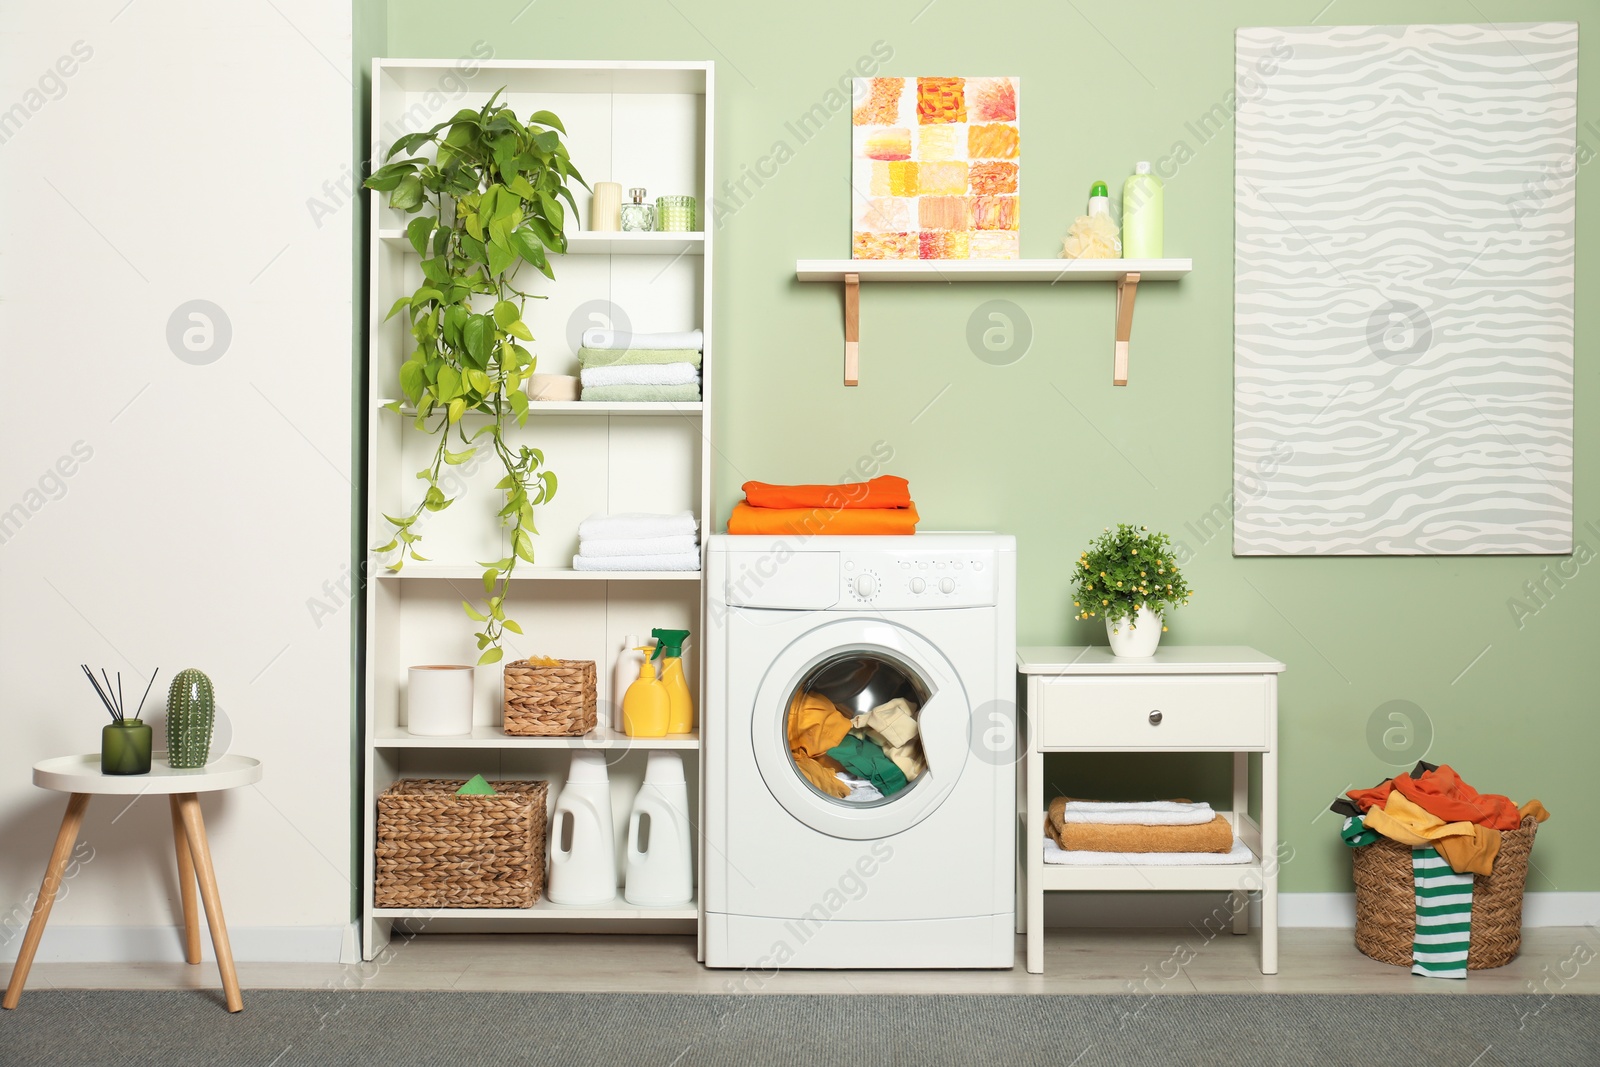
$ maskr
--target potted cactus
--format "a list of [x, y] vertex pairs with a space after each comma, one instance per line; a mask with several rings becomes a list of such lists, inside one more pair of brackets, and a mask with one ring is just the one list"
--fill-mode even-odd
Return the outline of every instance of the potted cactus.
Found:
[[207, 765], [215, 720], [215, 698], [213, 684], [207, 675], [197, 669], [189, 668], [179, 672], [170, 684], [167, 705], [167, 736], [169, 765], [174, 768], [201, 768]]

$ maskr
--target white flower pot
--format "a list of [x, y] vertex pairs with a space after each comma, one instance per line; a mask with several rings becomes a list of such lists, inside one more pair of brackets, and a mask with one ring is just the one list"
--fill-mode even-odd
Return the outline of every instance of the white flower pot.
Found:
[[407, 695], [407, 729], [410, 734], [421, 736], [456, 736], [472, 733], [475, 668], [470, 665], [423, 665], [410, 667]]
[[1163, 618], [1161, 614], [1153, 612], [1146, 607], [1141, 607], [1133, 618], [1106, 619], [1105, 623], [1110, 647], [1115, 656], [1129, 658], [1149, 658], [1153, 656], [1161, 639]]

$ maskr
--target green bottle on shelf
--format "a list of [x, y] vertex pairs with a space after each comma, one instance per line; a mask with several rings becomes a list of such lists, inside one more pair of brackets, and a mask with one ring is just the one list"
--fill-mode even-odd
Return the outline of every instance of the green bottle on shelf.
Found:
[[172, 768], [201, 768], [207, 765], [215, 718], [215, 700], [213, 684], [207, 675], [197, 669], [191, 668], [180, 671], [169, 686], [167, 705], [167, 727], [168, 761]]
[[1163, 257], [1164, 201], [1163, 183], [1151, 171], [1151, 163], [1143, 161], [1136, 164], [1135, 171], [1124, 183], [1122, 201], [1122, 256], [1127, 259], [1158, 259]]

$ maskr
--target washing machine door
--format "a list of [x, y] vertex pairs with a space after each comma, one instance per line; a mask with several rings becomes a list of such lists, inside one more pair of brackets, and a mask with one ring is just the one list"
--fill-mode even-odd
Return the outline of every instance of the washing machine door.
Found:
[[882, 618], [846, 618], [819, 625], [788, 645], [772, 662], [756, 693], [752, 717], [752, 741], [757, 767], [772, 796], [794, 817], [814, 829], [842, 839], [884, 839], [916, 825], [940, 806], [963, 773], [969, 753], [971, 708], [960, 678], [948, 659], [917, 632]]

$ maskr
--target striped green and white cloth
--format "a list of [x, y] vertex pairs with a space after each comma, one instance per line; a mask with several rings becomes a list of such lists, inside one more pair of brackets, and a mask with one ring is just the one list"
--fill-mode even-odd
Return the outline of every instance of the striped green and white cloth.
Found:
[[1457, 874], [1433, 847], [1413, 848], [1413, 865], [1416, 918], [1412, 973], [1428, 977], [1466, 979], [1467, 961], [1470, 940], [1473, 879], [1472, 873]]

